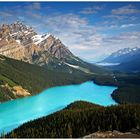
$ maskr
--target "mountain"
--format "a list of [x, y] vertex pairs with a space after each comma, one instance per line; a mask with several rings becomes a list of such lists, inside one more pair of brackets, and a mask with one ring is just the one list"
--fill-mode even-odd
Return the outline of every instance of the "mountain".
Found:
[[[52, 35], [51, 34], [39, 35], [30, 27], [29, 27], [18, 21], [10, 25], [2, 25], [0, 28], [0, 53], [9, 57], [16, 59], [21, 60], [32, 63], [40, 63], [43, 61], [44, 63], [48, 63], [49, 61], [49, 57], [52, 58], [54, 57], [60, 60], [66, 57], [70, 57], [74, 55], [62, 44], [62, 42], [57, 38], [56, 38]], [[37, 60], [38, 56], [43, 58], [45, 59], [38, 59], [38, 62]]]
[[[140, 70], [140, 48], [136, 47], [134, 48], [128, 48], [122, 49], [114, 53], [113, 53], [108, 57], [101, 62], [106, 65], [104, 65], [104, 66], [110, 69], [119, 71], [128, 72], [139, 72]], [[108, 64], [106, 63], [111, 64], [107, 66], [106, 64]]]
[[117, 51], [111, 54], [109, 57], [105, 58], [102, 62], [113, 63], [120, 63], [130, 61], [134, 59], [136, 59], [140, 58], [140, 48], [136, 47], [134, 48], [125, 48]]
[[32, 28], [25, 25], [21, 22], [18, 21], [14, 23], [9, 25], [0, 25], [0, 101], [5, 101], [25, 96], [27, 96], [41, 92], [42, 90], [52, 86], [55, 86], [69, 84], [82, 82], [86, 80], [93, 80], [101, 84], [115, 83], [111, 72], [98, 66], [90, 64], [84, 61], [77, 57], [72, 53], [69, 50], [59, 39], [49, 33], [42, 35], [38, 35]]
[[60, 39], [56, 37], [49, 33], [42, 35], [37, 34], [33, 29], [34, 28], [25, 25], [21, 22], [18, 21], [12, 24], [8, 25], [4, 24], [0, 26], [0, 54], [5, 56], [11, 58], [34, 64], [41, 66], [46, 67], [52, 70], [54, 69], [57, 71], [62, 71], [70, 73], [72, 73], [75, 71], [79, 70], [84, 73], [99, 73], [108, 72], [99, 67], [85, 62], [77, 57], [72, 53], [69, 50], [60, 40]]

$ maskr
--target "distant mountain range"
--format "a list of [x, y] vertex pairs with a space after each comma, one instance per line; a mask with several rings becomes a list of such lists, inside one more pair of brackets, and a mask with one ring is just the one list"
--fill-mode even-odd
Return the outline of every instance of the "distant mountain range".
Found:
[[134, 48], [126, 48], [119, 50], [116, 52], [112, 53], [109, 57], [105, 58], [102, 62], [115, 63], [119, 63], [131, 61], [134, 59], [138, 59], [140, 56], [140, 48], [136, 47]]
[[136, 47], [134, 48], [125, 48], [113, 53], [108, 57], [104, 59], [101, 63], [101, 65], [103, 65], [108, 68], [110, 69], [122, 71], [129, 72], [139, 72], [140, 70], [140, 48]]

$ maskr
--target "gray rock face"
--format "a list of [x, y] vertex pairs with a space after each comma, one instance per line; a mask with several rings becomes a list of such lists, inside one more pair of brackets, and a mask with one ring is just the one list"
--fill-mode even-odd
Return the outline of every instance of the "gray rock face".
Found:
[[140, 138], [140, 135], [138, 134], [134, 134], [131, 132], [127, 132], [123, 133], [115, 130], [114, 131], [110, 131], [100, 132], [96, 132], [89, 135], [82, 137], [85, 138], [91, 138], [89, 139], [94, 138]]
[[16, 59], [25, 61], [30, 63], [43, 64], [48, 63], [51, 58], [51, 60], [52, 61], [53, 58], [60, 60], [62, 60], [66, 58], [67, 57], [73, 57], [73, 55], [60, 40], [54, 37], [53, 35], [49, 34], [43, 35], [39, 35], [30, 27], [29, 27], [18, 21], [10, 25], [0, 25], [0, 54], [4, 55], [8, 57]]
[[34, 64], [45, 67], [47, 67], [52, 70], [67, 72], [71, 74], [76, 72], [79, 73], [86, 73], [91, 74], [93, 70], [95, 72], [93, 73], [102, 71], [101, 69], [96, 66], [94, 66], [88, 63], [73, 55], [65, 45], [57, 38], [49, 33], [42, 35], [37, 34], [32, 28], [27, 26], [20, 22], [16, 22], [10, 25], [0, 25], [0, 55], [3, 55], [7, 57], [15, 59], [24, 61], [29, 63]]

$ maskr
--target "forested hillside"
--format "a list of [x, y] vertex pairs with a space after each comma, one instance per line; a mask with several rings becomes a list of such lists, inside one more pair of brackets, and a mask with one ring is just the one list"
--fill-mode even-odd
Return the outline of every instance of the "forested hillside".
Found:
[[65, 73], [53, 71], [46, 68], [43, 68], [39, 66], [29, 64], [24, 62], [11, 59], [1, 56], [0, 57], [0, 101], [4, 101], [12, 99], [18, 98], [18, 96], [15, 96], [12, 92], [11, 88], [17, 85], [19, 85], [21, 86], [28, 91], [32, 95], [40, 92], [45, 89], [49, 87], [60, 85], [64, 85], [68, 84], [77, 83], [83, 82], [89, 79], [89, 75], [88, 74], [84, 75], [84, 73], [74, 74]]
[[112, 94], [112, 98], [117, 102], [121, 104], [124, 103], [140, 103], [140, 73], [125, 73], [115, 72], [116, 79], [118, 84], [118, 89], [115, 90]]
[[117, 130], [123, 132], [133, 131], [134, 132], [139, 134], [140, 130], [140, 105], [138, 104], [128, 105], [128, 104], [112, 106], [107, 107], [103, 107], [86, 102], [81, 101], [77, 102], [76, 102], [69, 105], [64, 109], [46, 117], [41, 118], [33, 121], [28, 122], [24, 124], [7, 135], [5, 136], [8, 138], [72, 138], [79, 138], [94, 132], [98, 131], [102, 131]]
[[50, 70], [48, 67], [44, 68], [39, 66], [33, 65], [20, 61], [4, 57], [5, 56], [0, 56], [0, 102], [18, 98], [23, 96], [18, 95], [14, 95], [12, 90], [10, 89], [16, 86], [20, 86], [24, 89], [28, 91], [31, 95], [38, 93], [45, 89], [49, 87], [61, 85], [72, 84], [80, 83], [88, 80], [92, 80], [96, 83], [102, 85], [114, 85], [118, 86], [118, 89], [114, 91], [112, 95], [113, 99], [117, 101], [119, 103], [140, 103], [140, 74], [138, 73], [126, 73], [114, 72], [114, 76], [112, 73], [104, 74], [105, 73], [100, 74], [96, 73], [90, 74], [86, 73], [73, 69], [74, 73], [60, 72], [56, 70]]
[[72, 84], [81, 83], [88, 80], [94, 80], [98, 83], [103, 84], [115, 84], [115, 82], [112, 76], [108, 72], [108, 75], [107, 75], [103, 73], [97, 74], [99, 73], [90, 74], [82, 72], [79, 70], [73, 68], [73, 73], [63, 72], [57, 71], [57, 69], [51, 70], [50, 69], [46, 67], [44, 68], [39, 66], [26, 63], [22, 61], [12, 59], [4, 57], [5, 56], [0, 56], [0, 102], [18, 98], [24, 96], [18, 95], [15, 96], [13, 93], [13, 87], [17, 86], [21, 86], [24, 90], [29, 92], [32, 95], [38, 93], [47, 88], [50, 87], [54, 86]]

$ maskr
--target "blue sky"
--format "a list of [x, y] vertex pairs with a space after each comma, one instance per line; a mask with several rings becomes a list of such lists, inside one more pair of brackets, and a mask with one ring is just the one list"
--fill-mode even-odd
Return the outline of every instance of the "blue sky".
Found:
[[111, 53], [119, 49], [129, 47], [133, 48], [134, 47], [140, 47], [139, 43], [140, 37], [140, 2], [0, 2], [0, 23], [11, 23], [17, 20], [22, 20], [26, 24], [33, 27], [39, 34], [43, 34], [49, 32], [56, 36], [76, 55], [86, 60], [90, 61], [94, 61], [102, 59]]

